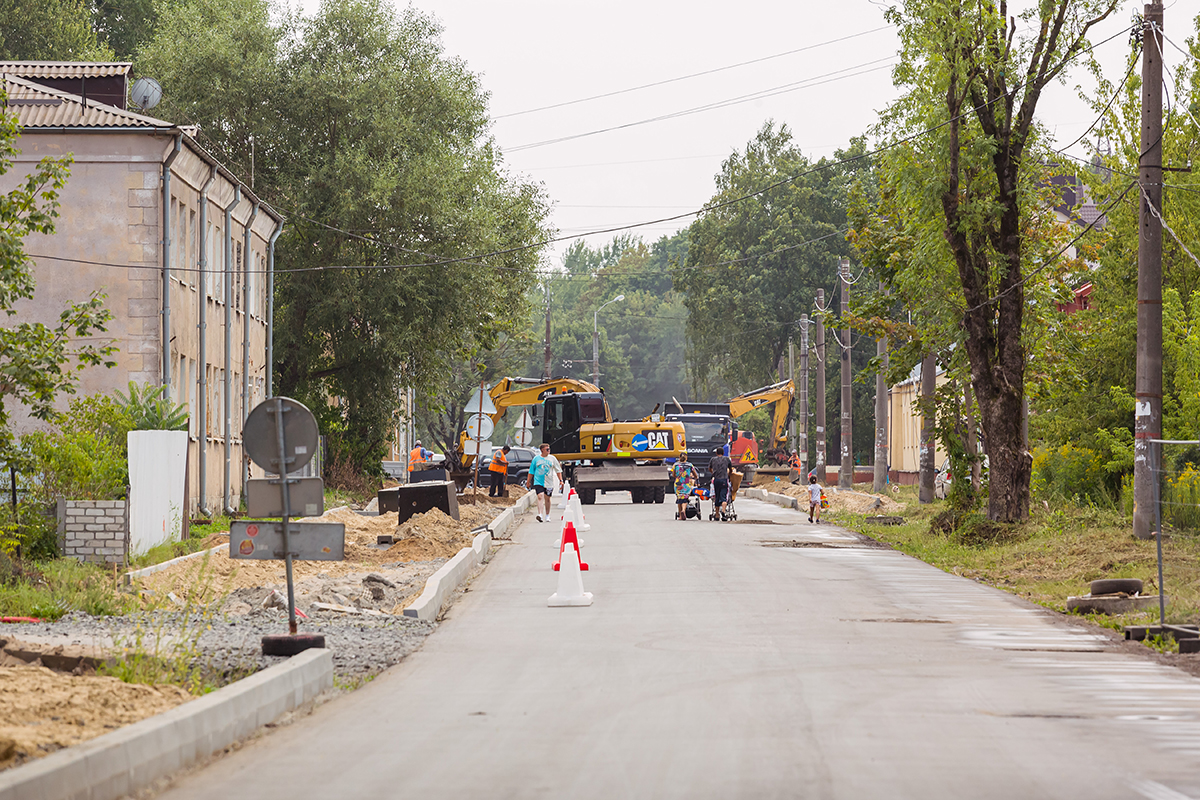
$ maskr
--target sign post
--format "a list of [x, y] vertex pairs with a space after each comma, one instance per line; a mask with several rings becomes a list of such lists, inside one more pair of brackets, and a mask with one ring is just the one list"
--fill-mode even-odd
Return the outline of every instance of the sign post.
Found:
[[[289, 635], [269, 635], [262, 637], [263, 655], [291, 656], [308, 648], [325, 646], [324, 635], [298, 635], [297, 630], [293, 570], [293, 559], [316, 560], [342, 560], [344, 556], [344, 524], [304, 523], [298, 526], [290, 521], [293, 511], [293, 486], [299, 490], [296, 497], [309, 517], [323, 512], [323, 484], [315, 485], [312, 479], [294, 478], [288, 475], [301, 469], [312, 459], [319, 441], [315, 416], [302, 404], [288, 397], [273, 397], [262, 402], [248, 415], [243, 432], [244, 447], [249, 458], [266, 472], [278, 474], [278, 479], [253, 479], [254, 489], [247, 486], [248, 507], [253, 515], [271, 516], [270, 511], [281, 510], [281, 523], [243, 520], [230, 526], [230, 557], [244, 559], [282, 558], [285, 563], [289, 625]], [[272, 497], [271, 486], [278, 486], [278, 496]]]

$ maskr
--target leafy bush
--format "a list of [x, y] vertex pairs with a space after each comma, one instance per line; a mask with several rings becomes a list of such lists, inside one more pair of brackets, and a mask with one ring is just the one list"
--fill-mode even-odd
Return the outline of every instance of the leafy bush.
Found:
[[1086, 447], [1065, 444], [1057, 448], [1038, 447], [1033, 450], [1032, 487], [1034, 496], [1046, 499], [1068, 500], [1107, 507], [1115, 506], [1119, 498], [1117, 488], [1112, 486], [1114, 476], [1106, 469], [1106, 460], [1096, 451]]
[[189, 417], [186, 405], [173, 403], [166, 393], [167, 387], [161, 386], [142, 385], [130, 380], [128, 396], [116, 391], [117, 402], [126, 415], [132, 420], [133, 430], [187, 430]]
[[1164, 521], [1179, 529], [1195, 531], [1200, 530], [1200, 472], [1194, 464], [1188, 462], [1181, 472], [1173, 476], [1168, 475], [1163, 482], [1161, 502]]
[[112, 397], [92, 396], [71, 401], [67, 412], [58, 419], [58, 430], [33, 432], [21, 438], [22, 473], [27, 476], [26, 488], [38, 502], [49, 506], [60, 496], [83, 500], [119, 499], [125, 496], [128, 479], [126, 434], [133, 428], [133, 421]]

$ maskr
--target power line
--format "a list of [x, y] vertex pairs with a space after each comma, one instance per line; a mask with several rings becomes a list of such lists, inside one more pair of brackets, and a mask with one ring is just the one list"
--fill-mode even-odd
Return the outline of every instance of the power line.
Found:
[[[514, 153], [653, 123], [664, 121], [759, 100], [874, 72], [887, 68], [890, 63], [867, 69], [861, 69], [882, 62], [894, 62], [895, 55], [889, 56], [791, 83], [743, 95], [650, 118], [566, 136], [504, 148], [505, 154]], [[862, 70], [857, 73], [850, 70]]]
[[673, 78], [658, 81], [569, 101], [565, 101], [535, 108], [501, 115], [493, 119], [499, 120], [559, 108], [665, 85], [763, 62], [850, 40], [895, 27], [888, 25], [877, 28], [771, 55]]

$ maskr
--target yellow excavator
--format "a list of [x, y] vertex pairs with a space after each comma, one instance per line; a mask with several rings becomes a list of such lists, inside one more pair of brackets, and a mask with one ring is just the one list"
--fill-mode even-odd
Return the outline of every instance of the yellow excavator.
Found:
[[[512, 407], [541, 406], [541, 414], [534, 424], [541, 427], [541, 439], [562, 464], [565, 476], [576, 489], [582, 503], [594, 504], [597, 491], [630, 491], [635, 503], [663, 503], [669, 479], [662, 459], [677, 457], [686, 448], [684, 428], [681, 423], [648, 418], [636, 421], [614, 421], [602, 390], [588, 382], [567, 378], [548, 380], [505, 377], [488, 391], [493, 410], [481, 412], [495, 423]], [[470, 436], [465, 430], [459, 437], [460, 462], [466, 467], [473, 465], [474, 455], [467, 452]]]
[[[756, 408], [774, 404], [770, 448], [784, 448], [787, 444], [787, 425], [791, 417], [795, 396], [794, 382], [790, 379], [738, 395], [728, 401], [730, 418], [737, 418]], [[753, 450], [753, 458], [746, 458], [744, 453], [730, 454], [736, 461], [758, 461], [757, 444], [752, 439], [746, 440], [738, 439], [734, 444], [734, 450], [738, 449], [737, 444], [745, 442], [744, 450]]]

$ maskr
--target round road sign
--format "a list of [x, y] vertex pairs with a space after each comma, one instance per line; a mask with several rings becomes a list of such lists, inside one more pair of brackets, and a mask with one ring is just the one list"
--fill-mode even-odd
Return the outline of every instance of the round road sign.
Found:
[[532, 431], [528, 429], [521, 428], [516, 430], [516, 436], [518, 444], [522, 446], [529, 446], [532, 442], [533, 438]]
[[489, 417], [476, 414], [468, 418], [466, 424], [466, 429], [468, 437], [479, 440], [487, 439], [492, 433], [494, 429], [494, 424]]
[[[283, 397], [274, 397], [263, 401], [253, 409], [247, 418], [243, 430], [243, 440], [246, 453], [252, 461], [266, 472], [276, 474], [293, 473], [301, 469], [312, 459], [319, 442], [319, 433], [315, 417], [309, 409], [294, 399]], [[286, 465], [282, 470], [279, 465], [280, 447], [276, 417], [277, 408], [282, 410]]]

